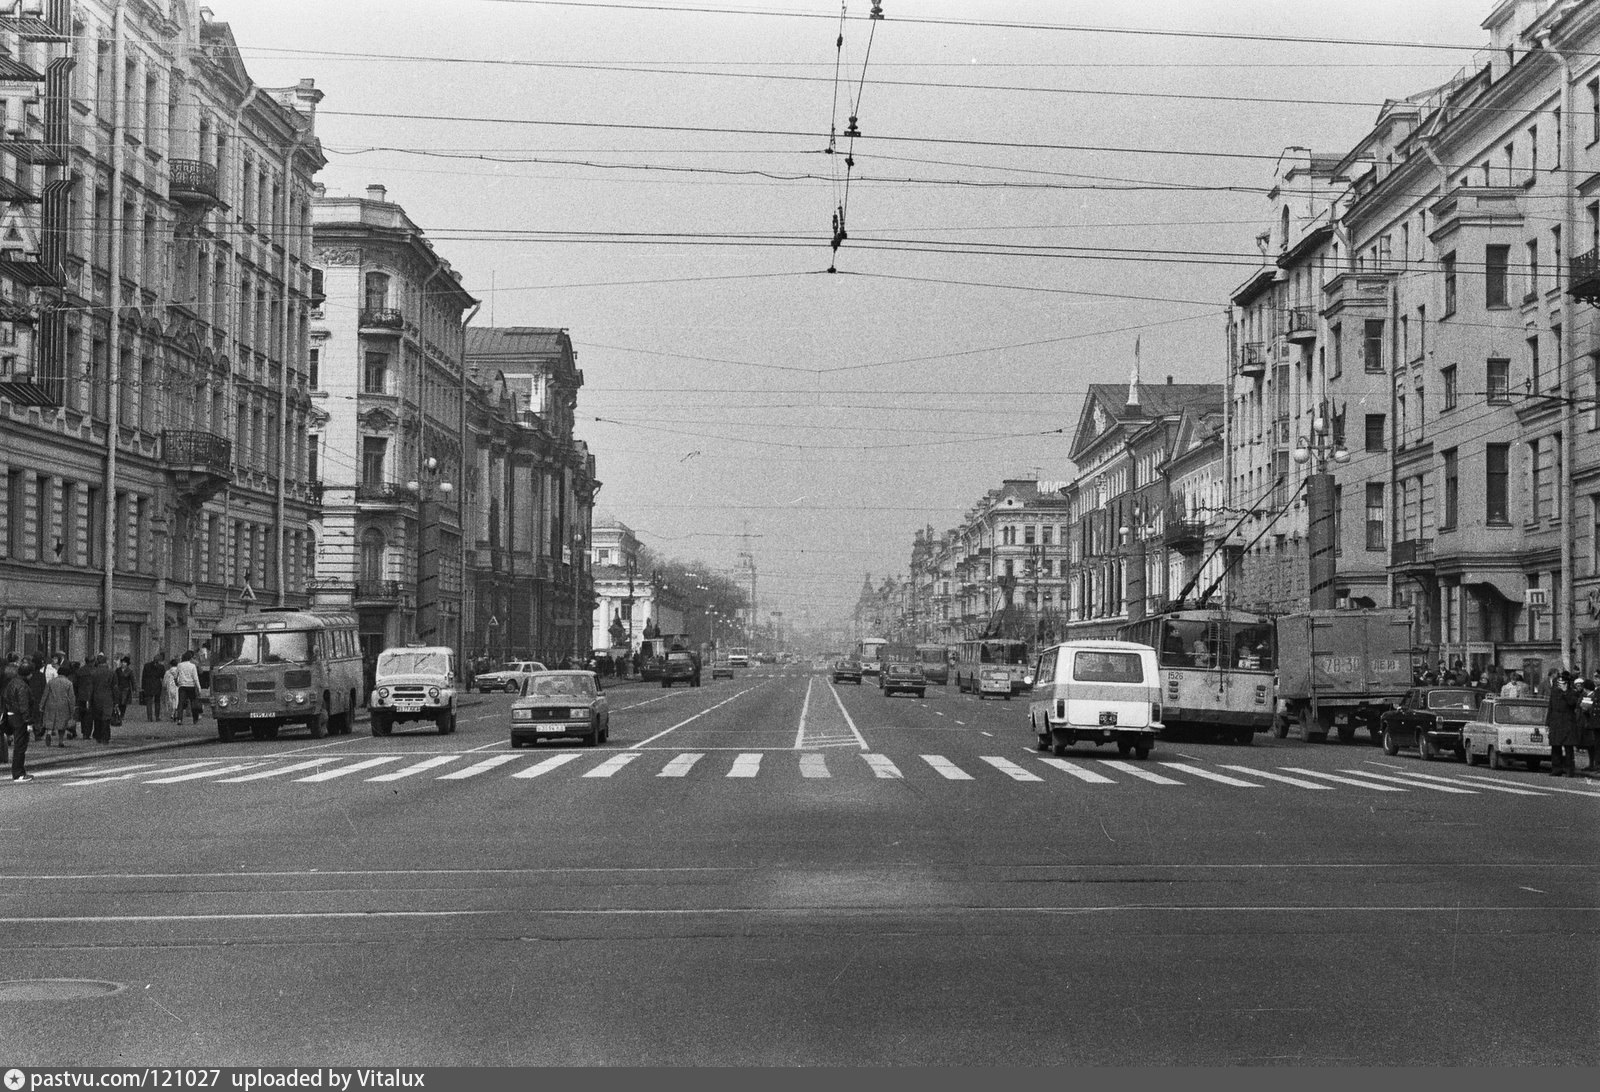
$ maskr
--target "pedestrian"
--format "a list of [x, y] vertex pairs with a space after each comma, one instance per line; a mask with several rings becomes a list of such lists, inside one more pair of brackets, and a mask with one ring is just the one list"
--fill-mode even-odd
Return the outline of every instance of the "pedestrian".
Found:
[[1590, 776], [1596, 776], [1600, 762], [1600, 691], [1593, 677], [1576, 679], [1575, 690], [1579, 696], [1576, 714], [1578, 729], [1578, 747], [1586, 752], [1588, 762], [1584, 772]]
[[1545, 721], [1551, 752], [1551, 776], [1568, 776], [1576, 774], [1575, 752], [1579, 739], [1577, 711], [1580, 699], [1573, 686], [1573, 677], [1570, 672], [1562, 671], [1552, 679]]
[[179, 719], [178, 703], [179, 693], [177, 678], [178, 658], [174, 655], [163, 674], [163, 698], [167, 715], [175, 724]]
[[125, 717], [128, 706], [131, 704], [135, 682], [135, 678], [130, 656], [123, 655], [114, 670], [114, 686], [116, 709], [114, 725], [120, 725]]
[[32, 727], [30, 716], [32, 701], [25, 672], [31, 673], [31, 664], [25, 665], [9, 657], [0, 672], [0, 731], [10, 739], [10, 761], [13, 783], [31, 782], [33, 778], [25, 772], [25, 756]]
[[61, 672], [65, 665], [64, 653], [58, 651], [51, 656], [44, 668], [44, 672], [46, 683], [54, 679]]
[[42, 706], [47, 684], [42, 671], [46, 662], [42, 654], [35, 654], [31, 662], [31, 670], [27, 676], [30, 694], [30, 722], [33, 726], [33, 737], [35, 741], [44, 737], [44, 731], [42, 720]]
[[77, 677], [81, 668], [77, 661], [66, 661], [60, 669], [59, 674], [73, 689], [73, 700], [72, 713], [67, 730], [67, 739], [77, 739], [82, 729], [81, 712], [81, 703], [77, 696]]
[[203, 691], [209, 690], [211, 679], [211, 654], [209, 641], [202, 641], [195, 653], [194, 660], [198, 675], [198, 688]]
[[107, 661], [106, 654], [102, 652], [95, 655], [93, 664], [85, 672], [88, 678], [87, 697], [88, 712], [85, 727], [89, 735], [101, 744], [110, 744], [112, 721], [116, 706], [116, 686], [114, 673]]
[[89, 712], [89, 691], [92, 684], [90, 676], [93, 665], [92, 656], [86, 655], [85, 661], [75, 662], [73, 674], [77, 711], [77, 719], [84, 739], [89, 739], [92, 722]]
[[165, 665], [161, 654], [157, 653], [141, 670], [140, 684], [141, 700], [145, 708], [147, 723], [160, 719], [162, 702], [162, 679], [165, 672]]
[[178, 690], [177, 721], [181, 723], [184, 710], [187, 708], [191, 713], [192, 723], [198, 724], [200, 717], [200, 685], [199, 672], [192, 652], [184, 651], [177, 667], [176, 681]]
[[59, 671], [47, 684], [41, 706], [41, 718], [44, 728], [44, 744], [49, 747], [53, 735], [58, 747], [63, 747], [69, 732], [75, 735], [73, 727], [76, 708], [76, 701], [72, 677], [63, 671]]

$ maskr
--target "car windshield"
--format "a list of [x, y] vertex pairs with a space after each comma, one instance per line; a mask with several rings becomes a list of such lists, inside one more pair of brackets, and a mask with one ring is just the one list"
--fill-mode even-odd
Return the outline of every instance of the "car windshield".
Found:
[[1498, 724], [1521, 725], [1543, 725], [1547, 709], [1537, 704], [1517, 704], [1499, 703], [1494, 710], [1494, 722]]
[[593, 679], [578, 674], [535, 678], [530, 680], [527, 692], [528, 696], [582, 700], [587, 700], [593, 697], [595, 693]]
[[1477, 692], [1469, 690], [1434, 690], [1427, 695], [1427, 708], [1433, 710], [1459, 710], [1472, 711], [1476, 709], [1480, 696]]
[[380, 654], [376, 670], [380, 676], [413, 674], [424, 675], [450, 675], [449, 654], [431, 650], [387, 650]]
[[240, 665], [245, 666], [286, 663], [303, 664], [313, 661], [314, 633], [307, 631], [270, 631], [214, 635], [216, 650], [216, 666]]

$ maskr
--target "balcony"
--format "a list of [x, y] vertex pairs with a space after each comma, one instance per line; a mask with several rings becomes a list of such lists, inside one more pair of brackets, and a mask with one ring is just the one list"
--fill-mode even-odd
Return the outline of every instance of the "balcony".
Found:
[[1434, 545], [1432, 539], [1419, 539], [1393, 543], [1391, 550], [1390, 570], [1399, 573], [1428, 573], [1434, 570]]
[[60, 286], [64, 279], [60, 270], [44, 265], [39, 254], [9, 249], [0, 252], [0, 275], [18, 285], [32, 287]]
[[49, 43], [68, 43], [73, 39], [70, 30], [61, 28], [60, 24], [65, 23], [65, 5], [49, 5], [49, 12], [42, 15], [23, 12], [19, 5], [13, 4], [10, 11], [0, 15], [0, 31], [16, 33], [23, 41]]
[[1569, 269], [1568, 293], [1576, 300], [1593, 305], [1600, 305], [1600, 250], [1591, 250], [1571, 259]]
[[1292, 342], [1310, 343], [1316, 341], [1318, 317], [1315, 308], [1307, 307], [1287, 309], [1285, 336]]
[[401, 595], [401, 582], [397, 580], [360, 580], [355, 583], [354, 600], [355, 604], [381, 604], [394, 605], [399, 602]]
[[396, 308], [362, 308], [359, 317], [360, 330], [365, 333], [397, 334], [403, 331], [405, 323], [403, 312]]
[[1253, 378], [1259, 378], [1265, 375], [1267, 365], [1265, 345], [1259, 341], [1241, 344], [1239, 355], [1238, 371], [1241, 376]]
[[173, 158], [170, 162], [169, 193], [174, 200], [189, 204], [210, 205], [219, 203], [217, 170], [214, 165], [199, 161]]
[[19, 161], [27, 164], [43, 166], [59, 166], [66, 165], [68, 161], [66, 146], [57, 142], [11, 134], [7, 134], [4, 140], [0, 140], [0, 153], [9, 154]]
[[415, 506], [419, 500], [418, 492], [403, 484], [394, 482], [361, 482], [356, 485], [356, 503], [397, 508]]
[[1169, 510], [1163, 521], [1163, 545], [1183, 553], [1199, 553], [1204, 549], [1206, 542], [1207, 524], [1206, 520], [1190, 517], [1182, 510]]
[[1389, 286], [1397, 274], [1387, 270], [1355, 270], [1343, 272], [1329, 280], [1323, 287], [1323, 315], [1331, 320], [1349, 311], [1353, 318], [1387, 318], [1389, 310], [1388, 299]]
[[179, 492], [193, 503], [201, 503], [213, 497], [233, 480], [231, 440], [206, 432], [187, 430], [165, 430], [162, 434], [162, 462]]
[[1521, 184], [1505, 186], [1477, 186], [1459, 185], [1432, 204], [1429, 235], [1436, 241], [1446, 234], [1464, 227], [1490, 228], [1520, 226], [1524, 220], [1523, 202], [1528, 193]]

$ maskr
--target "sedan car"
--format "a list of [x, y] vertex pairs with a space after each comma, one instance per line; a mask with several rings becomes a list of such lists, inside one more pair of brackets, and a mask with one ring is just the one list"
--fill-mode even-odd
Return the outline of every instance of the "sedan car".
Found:
[[1466, 723], [1462, 731], [1465, 758], [1470, 765], [1488, 764], [1495, 769], [1507, 768], [1510, 759], [1524, 761], [1530, 770], [1537, 770], [1543, 761], [1549, 761], [1551, 749], [1544, 723], [1548, 704], [1542, 699], [1490, 697], [1484, 699], [1473, 718]]
[[1433, 759], [1445, 750], [1458, 757], [1463, 756], [1462, 728], [1476, 711], [1483, 696], [1479, 691], [1460, 687], [1417, 687], [1407, 691], [1399, 705], [1381, 715], [1380, 722], [1383, 749], [1386, 754], [1395, 756], [1402, 747], [1417, 747], [1422, 759]]
[[907, 692], [919, 698], [925, 695], [926, 679], [920, 665], [913, 662], [891, 660], [883, 665], [879, 678], [879, 683], [882, 694], [887, 697], [897, 692]]
[[532, 673], [522, 680], [519, 698], [511, 705], [510, 740], [513, 749], [547, 739], [578, 738], [591, 747], [608, 740], [609, 733], [609, 705], [594, 673], [580, 670], [558, 670]]
[[525, 660], [512, 660], [505, 663], [501, 668], [491, 671], [477, 674], [474, 679], [474, 685], [480, 694], [498, 690], [508, 693], [519, 693], [522, 689], [523, 683], [528, 675], [547, 670], [544, 664], [537, 661]]
[[732, 678], [734, 673], [732, 663], [725, 657], [718, 657], [713, 659], [711, 674], [713, 680], [720, 677]]
[[842, 658], [835, 661], [832, 668], [832, 679], [833, 683], [851, 682], [858, 686], [862, 684], [862, 668], [860, 662], [850, 658]]

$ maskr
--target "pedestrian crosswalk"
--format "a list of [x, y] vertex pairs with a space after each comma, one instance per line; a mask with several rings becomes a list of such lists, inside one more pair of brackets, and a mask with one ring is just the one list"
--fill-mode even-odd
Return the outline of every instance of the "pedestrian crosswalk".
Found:
[[1373, 763], [1324, 771], [1301, 766], [1254, 767], [1240, 764], [1187, 761], [1101, 759], [1086, 755], [1076, 760], [1021, 752], [1013, 756], [918, 754], [908, 759], [877, 752], [813, 751], [680, 752], [631, 750], [607, 753], [571, 750], [531, 759], [519, 753], [321, 756], [307, 759], [291, 756], [173, 762], [145, 761], [121, 766], [67, 767], [43, 771], [38, 777], [47, 783], [77, 788], [121, 783], [154, 786], [239, 785], [268, 782], [281, 785], [386, 784], [403, 781], [452, 783], [505, 778], [518, 782], [562, 772], [585, 780], [624, 781], [635, 778], [772, 780], [789, 777], [811, 782], [856, 778], [884, 781], [931, 780], [952, 785], [980, 782], [1108, 788], [1135, 786], [1170, 791], [1188, 788], [1314, 792], [1357, 790], [1379, 794], [1552, 796], [1558, 794], [1600, 798], [1600, 785], [1578, 782], [1558, 787], [1475, 774], [1452, 776], [1408, 770], [1398, 765]]

